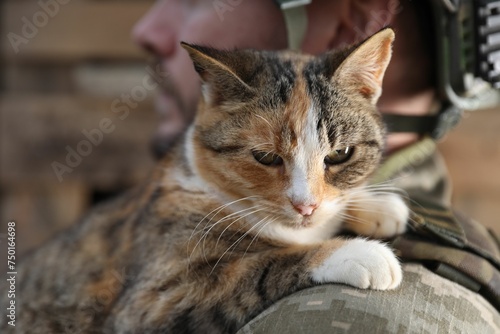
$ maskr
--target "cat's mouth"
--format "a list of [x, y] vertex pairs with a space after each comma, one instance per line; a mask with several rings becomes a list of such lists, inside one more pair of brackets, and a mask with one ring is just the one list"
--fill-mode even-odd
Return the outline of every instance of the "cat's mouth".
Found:
[[282, 224], [290, 228], [296, 229], [299, 230], [312, 227], [314, 225], [315, 225], [316, 220], [314, 216], [307, 216], [297, 215], [292, 217], [288, 216], [287, 218], [280, 219]]
[[313, 224], [313, 220], [311, 216], [304, 216], [300, 218], [299, 223], [299, 227], [301, 228], [305, 228], [309, 227]]

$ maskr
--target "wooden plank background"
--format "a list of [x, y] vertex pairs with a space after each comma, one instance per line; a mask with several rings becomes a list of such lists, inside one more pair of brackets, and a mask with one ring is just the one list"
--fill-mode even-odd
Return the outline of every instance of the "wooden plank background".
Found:
[[[0, 175], [1, 233], [5, 231], [7, 221], [13, 219], [18, 222], [18, 252], [22, 253], [39, 245], [59, 231], [74, 223], [97, 200], [130, 187], [143, 178], [154, 164], [149, 151], [149, 142], [156, 120], [152, 107], [153, 93], [123, 121], [111, 112], [111, 105], [120, 95], [141, 84], [146, 73], [145, 56], [130, 40], [130, 32], [133, 25], [153, 4], [154, 0], [72, 0], [60, 6], [58, 14], [49, 20], [27, 43], [19, 45], [19, 52], [15, 52], [7, 37], [10, 32], [22, 34], [23, 16], [30, 20], [41, 10], [37, 1], [19, 0], [7, 0], [0, 4], [2, 28], [0, 40], [1, 70], [0, 93], [1, 138], [0, 147]], [[467, 115], [465, 121], [440, 144], [454, 182], [454, 202], [463, 212], [500, 232], [500, 110], [491, 110]], [[65, 174], [63, 182], [59, 182], [50, 165], [55, 161], [63, 162], [67, 154], [66, 146], [75, 147], [84, 138], [81, 130], [97, 128], [103, 118], [109, 118], [117, 128], [105, 137], [71, 174]]]
[[[37, 1], [21, 0], [7, 0], [0, 4], [2, 30], [0, 41], [2, 83], [0, 87], [1, 136], [0, 157], [0, 175], [1, 232], [5, 232], [7, 220], [16, 220], [18, 229], [18, 254], [24, 253], [76, 222], [94, 202], [133, 186], [145, 176], [154, 164], [149, 148], [151, 136], [157, 119], [153, 111], [153, 92], [122, 121], [111, 110], [111, 105], [123, 93], [130, 92], [135, 86], [141, 86], [146, 73], [145, 54], [131, 42], [130, 34], [132, 26], [153, 4], [154, 0], [71, 0], [57, 9], [58, 13], [48, 20], [26, 43], [19, 44], [17, 52], [9, 40], [9, 32], [22, 36], [26, 19], [31, 22], [43, 10]], [[53, 161], [64, 163], [67, 153], [66, 145], [75, 148], [84, 137], [82, 131], [96, 129], [104, 118], [111, 119], [116, 130], [104, 136], [101, 144], [95, 147], [70, 174], [64, 174], [62, 183], [58, 180], [52, 168]]]
[[439, 146], [447, 164], [453, 183], [453, 204], [460, 211], [493, 229], [497, 235], [500, 235], [500, 109], [472, 112], [466, 112], [462, 121], [447, 137], [440, 141]]

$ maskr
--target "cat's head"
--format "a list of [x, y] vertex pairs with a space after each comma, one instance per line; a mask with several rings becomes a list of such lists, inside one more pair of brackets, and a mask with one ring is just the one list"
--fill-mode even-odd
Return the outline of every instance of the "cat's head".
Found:
[[253, 207], [257, 213], [253, 215], [273, 224], [282, 224], [299, 228], [327, 222], [342, 206], [342, 199], [345, 193], [363, 183], [378, 166], [384, 147], [384, 127], [375, 105], [380, 95], [383, 76], [391, 57], [394, 32], [390, 29], [384, 29], [360, 44], [341, 51], [332, 52], [316, 57], [290, 52], [270, 52], [249, 50], [223, 51], [183, 43], [183, 47], [188, 51], [201, 78], [203, 98], [198, 109], [191, 138], [193, 146], [192, 158], [200, 176], [235, 201], [245, 198], [245, 208]]

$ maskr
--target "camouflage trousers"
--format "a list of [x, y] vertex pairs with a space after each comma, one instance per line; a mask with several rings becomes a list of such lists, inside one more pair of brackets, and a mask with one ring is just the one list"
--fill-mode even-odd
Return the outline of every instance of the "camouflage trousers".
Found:
[[300, 291], [281, 300], [262, 313], [241, 329], [237, 334], [278, 333], [431, 333], [474, 333], [487, 334], [500, 333], [500, 314], [483, 297], [455, 283], [433, 273], [419, 264], [404, 264], [404, 277], [402, 285], [394, 291], [361, 290], [338, 284], [323, 285]]

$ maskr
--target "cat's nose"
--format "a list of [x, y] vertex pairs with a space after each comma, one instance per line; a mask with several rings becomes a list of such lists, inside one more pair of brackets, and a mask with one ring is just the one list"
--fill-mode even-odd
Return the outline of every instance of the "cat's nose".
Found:
[[304, 216], [308, 216], [312, 215], [315, 210], [317, 209], [318, 205], [316, 204], [305, 205], [303, 204], [293, 204], [294, 209], [299, 213]]

